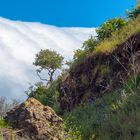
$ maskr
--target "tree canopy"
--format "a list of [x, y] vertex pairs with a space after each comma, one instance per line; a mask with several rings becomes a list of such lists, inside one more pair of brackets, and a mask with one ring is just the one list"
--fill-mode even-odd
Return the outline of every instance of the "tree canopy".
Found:
[[[37, 74], [41, 80], [43, 80], [47, 81], [47, 85], [51, 83], [53, 81], [53, 77], [54, 73], [56, 70], [61, 68], [62, 66], [63, 60], [64, 58], [59, 54], [55, 51], [50, 50], [48, 49], [44, 49], [46, 50], [42, 50], [37, 54], [36, 54], [34, 65], [39, 67], [38, 71], [37, 69]], [[40, 76], [40, 72], [43, 70], [47, 70], [49, 78], [50, 79], [44, 79]]]

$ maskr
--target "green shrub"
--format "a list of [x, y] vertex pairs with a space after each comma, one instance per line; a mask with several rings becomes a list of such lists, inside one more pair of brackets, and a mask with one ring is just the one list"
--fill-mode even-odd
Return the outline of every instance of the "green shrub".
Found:
[[96, 38], [92, 36], [89, 38], [89, 39], [84, 42], [82, 48], [81, 49], [77, 49], [74, 53], [73, 62], [71, 63], [71, 67], [72, 67], [77, 64], [84, 61], [88, 54], [94, 51], [99, 42], [98, 42], [97, 38]]
[[9, 125], [1, 116], [0, 118], [0, 128], [5, 128], [9, 127]]
[[47, 89], [45, 85], [41, 82], [37, 83], [35, 85], [31, 85], [26, 92], [26, 94], [30, 97], [38, 98], [36, 97], [38, 96], [46, 93], [46, 89]]
[[29, 97], [33, 97], [41, 102], [42, 104], [47, 105], [51, 107], [58, 113], [60, 109], [59, 110], [59, 106], [58, 97], [59, 99], [58, 85], [59, 77], [58, 79], [53, 81], [49, 87], [45, 87], [47, 86], [42, 83], [38, 83], [32, 86], [30, 86], [26, 92], [26, 93]]
[[[119, 96], [118, 91], [113, 93], [112, 93], [101, 99], [95, 99], [97, 100], [93, 103], [87, 105], [81, 106], [78, 107], [71, 112], [66, 114], [63, 116], [66, 127], [66, 131], [67, 130], [73, 131], [74, 135], [76, 130], [81, 134], [81, 140], [88, 140], [96, 135], [96, 130], [104, 120], [107, 113], [112, 111], [112, 104], [116, 104], [115, 101], [118, 97]], [[79, 136], [78, 134], [77, 137]]]
[[111, 19], [102, 24], [97, 30], [97, 36], [98, 40], [102, 41], [103, 40], [111, 36], [114, 31], [118, 30], [124, 26], [124, 24], [125, 26], [127, 22], [122, 18], [113, 18], [115, 19]]
[[[97, 37], [94, 37], [92, 35], [89, 39], [84, 42], [82, 48], [75, 51], [73, 61], [72, 65], [71, 63], [71, 68], [73, 68], [79, 64], [83, 62], [84, 62], [89, 55], [90, 54], [94, 52], [96, 53], [100, 51], [103, 52], [107, 50], [111, 51], [109, 50], [113, 49], [110, 47], [114, 47], [117, 45], [118, 41], [122, 41], [123, 40], [114, 35], [114, 31], [116, 33], [117, 31], [117, 35], [120, 34], [119, 31], [122, 32], [118, 29], [120, 29], [127, 24], [127, 23], [128, 22], [121, 18], [113, 18], [115, 19], [111, 19], [106, 22], [97, 29]], [[111, 37], [113, 34], [113, 40]], [[106, 39], [110, 39], [109, 41]]]
[[[113, 140], [126, 140], [124, 139], [133, 140], [139, 140], [140, 136], [140, 108], [139, 110], [140, 102], [140, 88], [139, 75], [137, 75], [137, 82], [133, 82], [134, 77], [133, 77], [121, 88], [105, 95], [101, 98], [97, 99], [91, 103], [76, 108], [71, 112], [67, 113], [63, 116], [66, 127], [66, 131], [68, 132], [70, 131], [69, 135], [72, 140], [75, 140], [70, 134], [73, 133], [75, 138], [76, 137], [80, 137], [81, 140]], [[128, 91], [128, 86], [130, 87]]]
[[140, 138], [140, 107], [139, 109], [140, 103], [140, 95], [139, 88], [137, 88], [137, 90], [135, 93], [135, 95], [131, 94], [126, 100], [122, 102], [121, 107], [116, 112], [112, 113], [110, 113], [106, 119], [101, 125], [98, 130], [98, 140], [118, 140], [118, 139], [123, 140], [139, 140]]
[[139, 33], [140, 31], [140, 18], [139, 15], [136, 19], [132, 20], [129, 21], [125, 26], [120, 29], [122, 30], [116, 30], [116, 31], [112, 33], [111, 37], [108, 38], [100, 42], [99, 46], [98, 44], [95, 50], [96, 53], [100, 53], [100, 52], [104, 53], [108, 52], [109, 53], [113, 51], [115, 48], [116, 50], [117, 45], [122, 43], [126, 41], [124, 40], [126, 40], [131, 36], [134, 34]]
[[90, 38], [84, 42], [82, 47], [85, 51], [89, 52], [93, 52], [98, 44], [99, 42], [97, 38], [92, 36]]
[[87, 52], [86, 51], [82, 49], [79, 49], [74, 52], [74, 57], [73, 58], [75, 61], [79, 59], [84, 59], [86, 56]]

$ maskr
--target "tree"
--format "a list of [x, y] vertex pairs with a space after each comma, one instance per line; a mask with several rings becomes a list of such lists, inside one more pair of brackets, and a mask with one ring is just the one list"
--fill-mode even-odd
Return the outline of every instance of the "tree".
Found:
[[[54, 51], [48, 49], [44, 49], [46, 50], [42, 50], [37, 54], [36, 55], [35, 62], [33, 63], [35, 66], [39, 66], [39, 69], [37, 69], [37, 74], [41, 80], [45, 80], [47, 82], [47, 86], [52, 83], [53, 80], [53, 76], [56, 70], [61, 68], [62, 66], [63, 60], [64, 58], [59, 54], [55, 51]], [[40, 72], [41, 74], [42, 70], [46, 70], [48, 73], [48, 77], [50, 78], [46, 79], [45, 77], [45, 79], [41, 77]]]
[[122, 18], [114, 18], [109, 20], [106, 22], [102, 24], [104, 25], [102, 25], [96, 30], [98, 39], [100, 41], [104, 40], [106, 38], [110, 37], [112, 33], [113, 32], [120, 29], [121, 28], [125, 25], [126, 25], [127, 21], [126, 21]]

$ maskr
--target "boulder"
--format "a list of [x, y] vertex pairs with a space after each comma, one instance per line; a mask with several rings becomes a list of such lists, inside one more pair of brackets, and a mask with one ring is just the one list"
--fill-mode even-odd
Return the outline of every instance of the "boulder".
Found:
[[63, 136], [63, 120], [58, 116], [56, 114], [53, 109], [48, 106], [45, 106], [40, 103], [40, 102], [33, 98], [29, 98], [28, 100], [23, 103], [19, 105], [7, 113], [7, 115], [5, 119], [7, 121], [11, 124], [14, 129], [20, 130], [18, 134], [18, 136], [31, 140], [61, 140]]

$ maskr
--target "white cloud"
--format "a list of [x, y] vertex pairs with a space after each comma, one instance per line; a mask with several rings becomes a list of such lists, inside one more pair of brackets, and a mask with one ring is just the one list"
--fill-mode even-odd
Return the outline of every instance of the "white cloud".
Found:
[[95, 28], [80, 28], [76, 27], [70, 28], [62, 28], [54, 26], [39, 23], [35, 23], [16, 21], [9, 20], [1, 17], [0, 20], [0, 96], [5, 96], [9, 98], [9, 99], [16, 98], [25, 99], [26, 97], [24, 91], [28, 88], [28, 84], [36, 82], [38, 79], [35, 73], [35, 68], [32, 64], [34, 60], [35, 55], [40, 49], [44, 49], [46, 48], [50, 49], [55, 50], [65, 57], [65, 59], [71, 59], [73, 55], [73, 51], [81, 47], [82, 43], [92, 35], [95, 35]]

